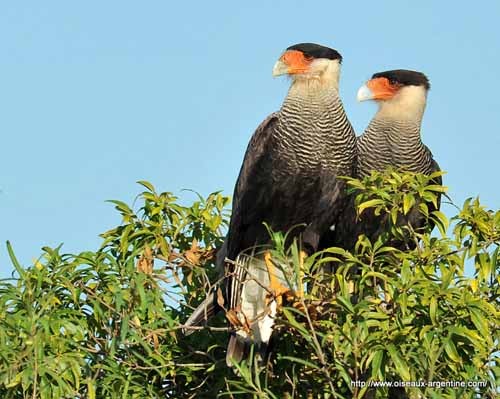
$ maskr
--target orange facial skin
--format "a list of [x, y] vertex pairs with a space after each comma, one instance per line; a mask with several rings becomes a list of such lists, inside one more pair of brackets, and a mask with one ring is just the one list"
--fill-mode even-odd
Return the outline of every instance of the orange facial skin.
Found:
[[380, 78], [370, 79], [365, 85], [370, 89], [373, 94], [373, 100], [387, 100], [393, 97], [400, 88], [400, 85], [396, 84], [392, 84], [387, 78], [381, 77]]
[[295, 74], [304, 73], [308, 71], [311, 63], [313, 59], [305, 56], [301, 51], [293, 50], [288, 50], [280, 57], [281, 61], [285, 63], [288, 67], [288, 74]]

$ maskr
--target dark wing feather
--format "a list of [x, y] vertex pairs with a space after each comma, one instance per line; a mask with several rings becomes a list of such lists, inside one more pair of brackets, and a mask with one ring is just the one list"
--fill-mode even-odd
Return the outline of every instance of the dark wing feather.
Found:
[[[266, 155], [266, 150], [269, 146], [274, 126], [277, 120], [277, 113], [272, 113], [258, 127], [254, 133], [247, 148], [233, 195], [232, 213], [230, 223], [229, 230], [223, 245], [217, 255], [216, 263], [221, 275], [226, 275], [226, 291], [224, 308], [231, 309], [239, 304], [242, 286], [241, 282], [245, 279], [245, 270], [240, 267], [236, 268], [232, 264], [225, 268], [225, 261], [226, 257], [232, 260], [236, 259], [239, 253], [252, 245], [248, 240], [252, 233], [249, 229], [255, 221], [257, 215], [264, 213], [270, 205], [270, 198], [263, 193], [263, 188], [269, 175], [266, 173], [270, 160]], [[220, 311], [215, 288], [209, 294], [205, 300], [199, 305], [185, 323], [185, 327], [201, 325]], [[185, 333], [189, 334], [191, 330], [185, 328]]]
[[345, 188], [345, 181], [339, 179], [332, 173], [325, 173], [321, 178], [321, 191], [318, 193], [317, 204], [313, 212], [313, 217], [311, 223], [305, 230], [302, 236], [302, 243], [305, 250], [311, 254], [315, 252], [319, 249], [326, 248], [323, 246], [325, 238], [330, 234], [329, 227], [337, 223], [342, 214], [342, 211], [346, 206], [348, 199]]
[[266, 214], [272, 203], [271, 198], [266, 189], [272, 185], [269, 169], [271, 164], [268, 150], [272, 144], [272, 136], [278, 117], [278, 113], [273, 113], [260, 124], [254, 133], [248, 145], [236, 184], [233, 196], [231, 220], [227, 237], [228, 242], [227, 255], [233, 261], [241, 251], [250, 247], [254, 244], [248, 241], [251, 235], [247, 230], [256, 224], [260, 225], [262, 215]]
[[[262, 215], [266, 215], [272, 204], [272, 197], [267, 189], [272, 186], [269, 170], [271, 163], [268, 150], [271, 144], [274, 127], [277, 121], [277, 113], [273, 113], [264, 120], [255, 131], [248, 145], [233, 195], [233, 208], [227, 238], [227, 257], [232, 260], [236, 260], [241, 252], [253, 246], [255, 243], [259, 244], [258, 230], [262, 230]], [[229, 263], [226, 268], [226, 300], [229, 309], [237, 307], [240, 301], [242, 285], [246, 271]]]

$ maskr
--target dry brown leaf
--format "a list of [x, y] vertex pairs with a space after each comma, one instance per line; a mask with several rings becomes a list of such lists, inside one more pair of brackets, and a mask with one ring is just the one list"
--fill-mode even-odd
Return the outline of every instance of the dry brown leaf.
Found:
[[198, 241], [195, 239], [193, 239], [190, 249], [184, 252], [184, 256], [188, 262], [196, 266], [200, 266], [200, 260], [202, 255], [202, 251], [198, 245]]
[[158, 337], [156, 333], [152, 333], [153, 343], [155, 349], [158, 349], [159, 345], [159, 342]]
[[138, 271], [147, 274], [152, 274], [154, 262], [152, 250], [146, 243], [143, 253], [137, 262], [136, 267]]
[[237, 316], [237, 312], [236, 314], [235, 310], [232, 309], [228, 311], [227, 311], [225, 315], [227, 319], [232, 326], [236, 328], [238, 328], [242, 327], [242, 324]]
[[219, 288], [217, 290], [217, 302], [219, 306], [223, 309], [225, 309], [224, 305], [225, 303], [224, 297], [222, 291], [219, 286]]

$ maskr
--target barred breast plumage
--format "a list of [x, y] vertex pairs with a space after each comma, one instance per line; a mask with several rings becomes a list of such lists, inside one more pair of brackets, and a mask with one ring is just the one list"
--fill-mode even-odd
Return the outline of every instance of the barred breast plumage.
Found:
[[284, 167], [273, 171], [273, 173], [309, 176], [319, 173], [324, 167], [336, 175], [352, 174], [353, 162], [356, 154], [355, 137], [351, 124], [348, 120], [337, 92], [326, 90], [314, 96], [305, 97], [291, 93], [285, 101], [279, 113], [277, 125], [272, 139], [276, 144], [274, 156], [282, 161]]
[[422, 143], [420, 133], [420, 125], [419, 121], [399, 121], [379, 119], [374, 118], [361, 137], [357, 140], [358, 154], [357, 173], [359, 177], [364, 177], [370, 174], [371, 170], [382, 171], [388, 167], [392, 167], [399, 170], [420, 173], [429, 174], [433, 172], [433, 159], [430, 150]]

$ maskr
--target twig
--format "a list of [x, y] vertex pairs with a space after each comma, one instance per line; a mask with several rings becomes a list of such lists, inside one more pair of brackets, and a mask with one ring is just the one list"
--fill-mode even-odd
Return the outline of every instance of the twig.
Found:
[[333, 384], [331, 376], [326, 364], [326, 360], [320, 344], [317, 338], [316, 332], [309, 314], [307, 307], [303, 298], [301, 297], [300, 302], [303, 307], [305, 316], [306, 316], [310, 330], [311, 330], [313, 342], [314, 344], [316, 353], [322, 365], [323, 371], [327, 377], [330, 387], [332, 394], [335, 395], [335, 388]]
[[232, 330], [228, 327], [220, 327], [200, 326], [191, 326], [183, 325], [179, 325], [171, 329], [176, 329], [176, 330], [180, 329], [187, 330], [203, 330], [216, 331], [218, 332], [223, 331], [227, 331], [225, 332]]

